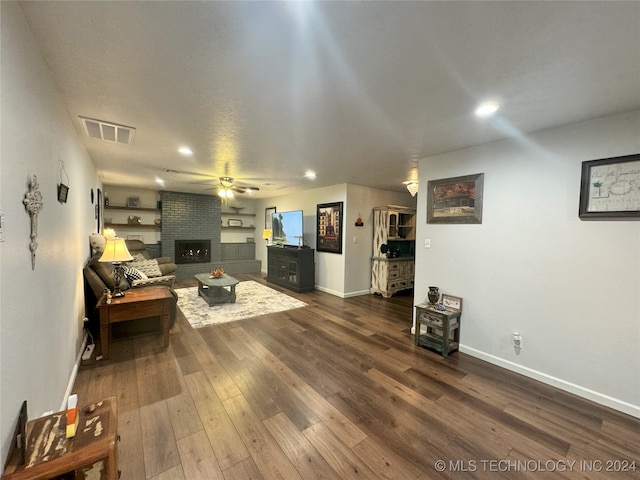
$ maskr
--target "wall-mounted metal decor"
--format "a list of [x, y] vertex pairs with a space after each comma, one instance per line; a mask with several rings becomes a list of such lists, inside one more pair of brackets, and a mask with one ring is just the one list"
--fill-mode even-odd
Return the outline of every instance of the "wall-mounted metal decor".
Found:
[[37, 218], [44, 205], [42, 195], [39, 189], [39, 184], [36, 175], [33, 175], [33, 177], [29, 179], [29, 188], [23, 201], [26, 209], [30, 216], [31, 222], [31, 228], [29, 248], [31, 252], [32, 271], [35, 269], [35, 258], [38, 245], [36, 240], [38, 231], [37, 226]]
[[[60, 166], [60, 170], [59, 174], [60, 178], [60, 182], [58, 185], [58, 201], [61, 203], [66, 203], [68, 198], [69, 188], [68, 183], [69, 185], [69, 177], [64, 167], [64, 163], [61, 159], [59, 162]], [[64, 182], [63, 174], [66, 179], [66, 185]]]

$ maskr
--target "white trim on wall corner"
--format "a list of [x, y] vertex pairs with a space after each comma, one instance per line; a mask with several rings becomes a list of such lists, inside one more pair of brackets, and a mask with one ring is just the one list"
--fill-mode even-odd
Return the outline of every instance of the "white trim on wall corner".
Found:
[[85, 331], [83, 342], [77, 356], [76, 361], [72, 370], [65, 394], [62, 401], [59, 411], [67, 410], [67, 401], [68, 397], [72, 394], [73, 389], [82, 357], [87, 344], [88, 336]]
[[551, 376], [481, 351], [460, 344], [459, 351], [461, 352], [514, 372], [521, 374], [525, 376], [594, 402], [611, 408], [630, 415], [640, 419], [640, 406], [634, 405], [623, 401], [560, 379]]

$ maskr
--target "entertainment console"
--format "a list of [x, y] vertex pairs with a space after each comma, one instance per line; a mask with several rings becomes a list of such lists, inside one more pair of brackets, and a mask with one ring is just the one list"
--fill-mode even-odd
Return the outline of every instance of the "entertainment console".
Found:
[[315, 288], [315, 278], [314, 249], [308, 248], [304, 248], [268, 246], [267, 277], [267, 281], [294, 291], [299, 293], [313, 291]]

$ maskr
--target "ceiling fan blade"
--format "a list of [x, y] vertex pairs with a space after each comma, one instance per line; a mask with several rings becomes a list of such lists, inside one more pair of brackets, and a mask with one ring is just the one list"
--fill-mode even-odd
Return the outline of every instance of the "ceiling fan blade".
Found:
[[218, 177], [211, 175], [201, 173], [197, 172], [184, 171], [172, 169], [165, 169], [164, 172], [169, 173], [187, 175], [197, 176], [204, 177], [212, 179], [218, 178]]
[[231, 189], [239, 193], [246, 193], [252, 191], [257, 191], [261, 190], [257, 187], [249, 186], [235, 186], [235, 185], [231, 187]]

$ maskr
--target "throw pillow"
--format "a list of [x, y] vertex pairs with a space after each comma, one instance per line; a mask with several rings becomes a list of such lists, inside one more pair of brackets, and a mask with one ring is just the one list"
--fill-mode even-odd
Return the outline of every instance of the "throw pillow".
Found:
[[149, 277], [157, 277], [162, 276], [162, 272], [161, 272], [156, 259], [145, 260], [146, 259], [141, 261], [135, 260], [129, 264], [130, 266], [136, 269], [145, 274]]
[[135, 279], [136, 280], [146, 280], [149, 278], [146, 274], [135, 268], [130, 266], [124, 266], [123, 268], [125, 277], [129, 283], [133, 283]]

